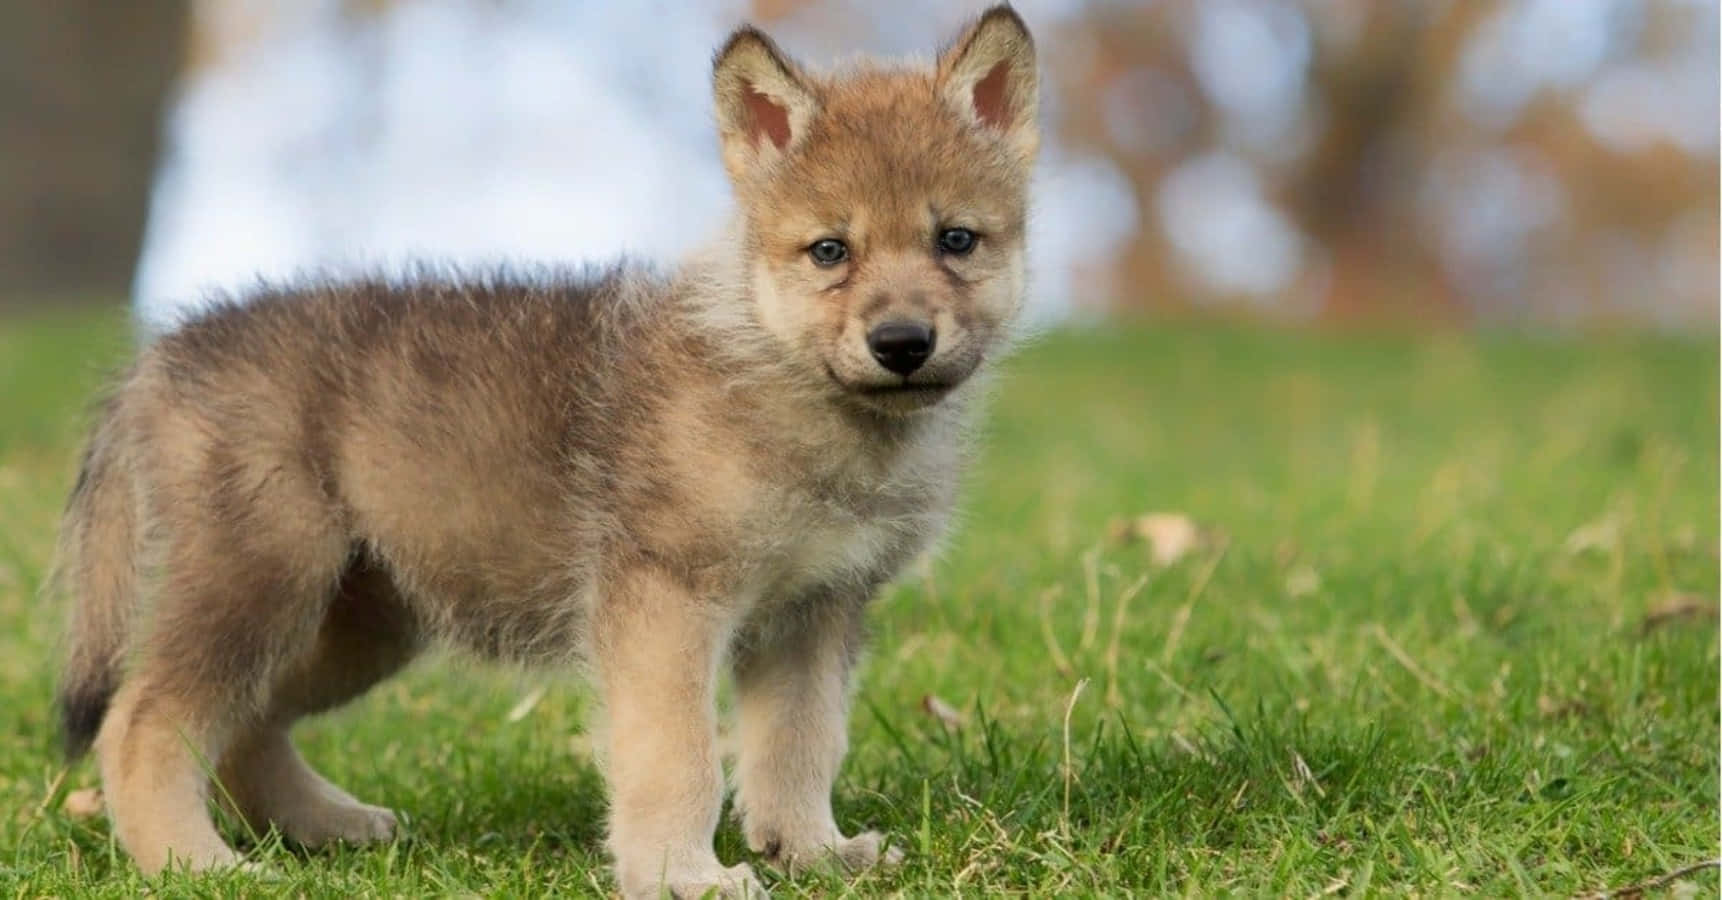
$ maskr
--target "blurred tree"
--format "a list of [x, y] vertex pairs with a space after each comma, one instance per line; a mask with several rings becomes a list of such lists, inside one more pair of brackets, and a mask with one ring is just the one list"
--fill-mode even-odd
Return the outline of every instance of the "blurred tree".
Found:
[[[1716, 82], [1692, 77], [1706, 65], [1713, 80], [1715, 6], [1688, 0], [1474, 0], [1445, 3], [1375, 0], [1172, 0], [1153, 4], [1101, 4], [1071, 28], [1058, 89], [1069, 139], [1111, 155], [1136, 184], [1146, 223], [1111, 278], [1115, 308], [1291, 313], [1342, 322], [1387, 317], [1439, 322], [1713, 324], [1716, 317], [1717, 166], [1714, 134]], [[1177, 233], [1193, 215], [1215, 217], [1235, 237], [1264, 210], [1284, 213], [1301, 242], [1296, 275], [1268, 291], [1244, 291], [1215, 276], [1246, 262], [1257, 246], [1237, 239], [1206, 259], [1177, 246]], [[1292, 63], [1261, 65], [1233, 52], [1222, 83], [1202, 68], [1204, 44], [1225, 31], [1228, 49], [1270, 47]], [[1199, 204], [1167, 203], [1168, 189], [1186, 169], [1206, 175], [1248, 172], [1249, 182], [1209, 178]], [[1227, 91], [1292, 83], [1272, 107], [1227, 108]], [[1297, 123], [1264, 142], [1251, 131], [1265, 112]], [[1257, 183], [1270, 204], [1220, 209], [1229, 198], [1249, 199]]]
[[[1717, 315], [1717, 10], [1714, 0], [1019, 0], [1044, 51], [1046, 125], [1056, 133], [1043, 156], [1039, 246], [1072, 261], [1068, 299], [1086, 311], [1274, 315], [1335, 321], [1409, 317], [1419, 321], [1582, 324], [1620, 320], [1671, 328], [1713, 327]], [[244, 252], [220, 252], [220, 237], [244, 237], [240, 245], [266, 259], [352, 247], [356, 238], [379, 246], [421, 244], [426, 236], [492, 248], [495, 234], [413, 230], [416, 221], [356, 214], [340, 183], [361, 185], [378, 207], [402, 200], [429, 179], [375, 177], [395, 169], [377, 160], [416, 160], [478, 183], [507, 169], [505, 181], [561, 185], [575, 197], [565, 157], [550, 152], [472, 160], [446, 131], [479, 132], [525, 108], [494, 99], [522, 71], [574, 85], [627, 129], [646, 95], [682, 101], [674, 89], [612, 94], [569, 75], [611, 70], [558, 64], [518, 26], [593, 29], [623, 47], [647, 33], [630, 17], [569, 15], [496, 0], [199, 0], [189, 26], [187, 0], [100, 6], [93, 0], [0, 5], [0, 299], [72, 293], [110, 295], [130, 279], [154, 167], [162, 105], [182, 64], [184, 78], [222, 91], [192, 91], [175, 119], [202, 142], [179, 140], [168, 163], [205, 173], [231, 155], [265, 189], [249, 210], [218, 182], [197, 196], [204, 218], [182, 216], [171, 189], [162, 192], [162, 221], [177, 223], [184, 238], [166, 256], [151, 233], [152, 258], [169, 260], [181, 279], [223, 279], [253, 266]], [[724, 0], [702, 4], [784, 27], [805, 48], [920, 46], [917, 11], [905, 0]], [[465, 85], [453, 100], [413, 72], [428, 38], [473, 52], [458, 64], [432, 65], [443, 88]], [[703, 154], [705, 131], [673, 130], [641, 139]], [[537, 203], [493, 231], [525, 241]], [[301, 79], [292, 67], [319, 58], [318, 78]], [[425, 148], [399, 137], [431, 124]], [[550, 141], [542, 122], [519, 147]]]
[[155, 166], [164, 108], [184, 58], [188, 16], [187, 0], [131, 0], [122, 4], [96, 0], [0, 3], [0, 307], [46, 298], [115, 300], [125, 295], [135, 267]]

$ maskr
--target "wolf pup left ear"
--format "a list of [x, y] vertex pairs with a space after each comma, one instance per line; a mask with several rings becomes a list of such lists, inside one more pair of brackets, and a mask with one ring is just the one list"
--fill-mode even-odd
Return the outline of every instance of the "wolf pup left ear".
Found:
[[1002, 138], [1007, 146], [1025, 161], [1033, 161], [1038, 149], [1038, 77], [1033, 41], [1025, 23], [1010, 6], [1002, 4], [986, 11], [939, 59], [937, 67], [938, 86], [946, 100], [965, 118]]
[[804, 138], [809, 124], [818, 109], [818, 102], [795, 64], [765, 34], [750, 26], [736, 30], [714, 59], [713, 83], [723, 161], [731, 179], [739, 183], [751, 180], [768, 171]]

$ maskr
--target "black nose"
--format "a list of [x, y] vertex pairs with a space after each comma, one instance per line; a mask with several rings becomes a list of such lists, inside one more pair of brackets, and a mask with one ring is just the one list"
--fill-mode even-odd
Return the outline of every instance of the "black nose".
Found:
[[918, 322], [898, 320], [884, 323], [873, 328], [867, 336], [868, 346], [875, 359], [886, 369], [899, 375], [906, 376], [921, 368], [934, 349], [936, 334], [930, 326]]

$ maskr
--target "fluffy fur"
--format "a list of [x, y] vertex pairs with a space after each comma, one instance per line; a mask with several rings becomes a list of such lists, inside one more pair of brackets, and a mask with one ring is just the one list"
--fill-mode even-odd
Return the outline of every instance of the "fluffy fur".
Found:
[[[238, 863], [209, 816], [209, 763], [241, 816], [305, 844], [390, 838], [394, 814], [358, 801], [313, 772], [288, 740], [294, 720], [351, 700], [437, 642], [495, 659], [587, 668], [606, 710], [599, 740], [611, 799], [609, 844], [625, 896], [741, 894], [759, 887], [747, 864], [723, 868], [711, 848], [724, 788], [715, 741], [714, 685], [727, 668], [738, 696], [737, 805], [749, 847], [778, 864], [884, 862], [879, 834], [844, 835], [831, 814], [830, 791], [845, 752], [848, 692], [867, 599], [942, 531], [965, 457], [963, 434], [985, 365], [1002, 351], [1023, 298], [1025, 198], [1036, 142], [1033, 44], [1017, 15], [1002, 6], [985, 14], [932, 66], [861, 65], [833, 75], [810, 75], [754, 29], [739, 30], [718, 55], [713, 74], [720, 138], [740, 209], [731, 227], [705, 250], [665, 275], [632, 266], [533, 281], [438, 276], [278, 289], [216, 308], [148, 346], [103, 406], [64, 518], [58, 581], [73, 603], [60, 705], [72, 754], [94, 744], [117, 839], [144, 871]], [[906, 376], [887, 369], [868, 347], [871, 329], [886, 321], [921, 323], [937, 340], [923, 366]], [[977, 236], [969, 252], [941, 250], [939, 234], [957, 227]], [[821, 239], [842, 240], [848, 256], [822, 265], [808, 250]]]

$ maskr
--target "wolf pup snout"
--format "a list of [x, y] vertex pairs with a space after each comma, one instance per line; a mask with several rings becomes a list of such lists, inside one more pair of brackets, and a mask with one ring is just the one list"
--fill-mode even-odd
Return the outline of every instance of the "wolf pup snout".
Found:
[[868, 334], [868, 345], [875, 359], [886, 369], [899, 375], [907, 376], [921, 368], [935, 348], [936, 333], [931, 326], [921, 322], [906, 320], [893, 320], [875, 327]]

